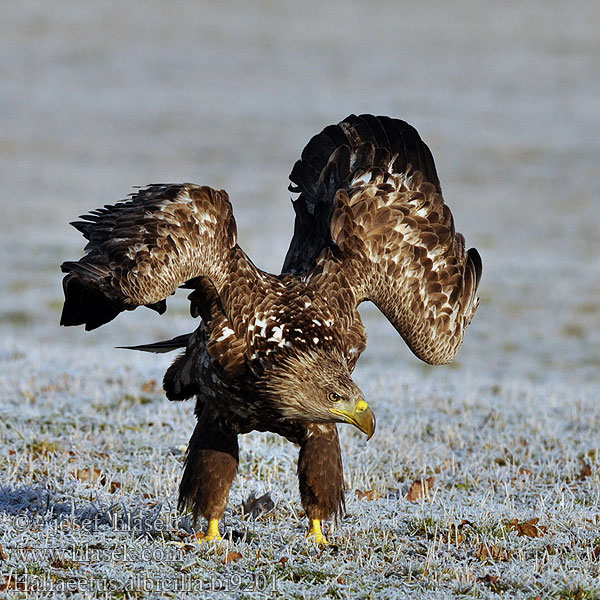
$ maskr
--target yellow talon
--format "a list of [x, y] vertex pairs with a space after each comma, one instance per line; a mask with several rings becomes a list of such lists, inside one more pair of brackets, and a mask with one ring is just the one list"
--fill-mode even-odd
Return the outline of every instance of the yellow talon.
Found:
[[222, 539], [219, 532], [219, 519], [210, 519], [208, 525], [207, 531], [204, 535], [204, 540], [207, 541], [218, 540]]
[[204, 541], [209, 541], [218, 540], [222, 539], [219, 532], [219, 519], [209, 519], [208, 526], [206, 532], [202, 532], [200, 531], [193, 535], [193, 543], [200, 543]]
[[310, 529], [307, 535], [307, 538], [312, 539], [320, 545], [326, 545], [329, 543], [322, 532], [321, 527], [321, 521], [318, 519], [310, 519]]

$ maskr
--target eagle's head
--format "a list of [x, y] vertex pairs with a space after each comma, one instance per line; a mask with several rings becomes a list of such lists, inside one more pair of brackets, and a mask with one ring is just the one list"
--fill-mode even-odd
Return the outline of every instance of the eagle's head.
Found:
[[300, 351], [278, 363], [267, 375], [266, 388], [272, 401], [280, 415], [287, 420], [303, 423], [329, 423], [333, 422], [350, 423], [366, 434], [369, 440], [374, 433], [376, 424], [374, 413], [368, 405], [361, 390], [352, 379], [346, 361], [340, 352], [314, 349]]

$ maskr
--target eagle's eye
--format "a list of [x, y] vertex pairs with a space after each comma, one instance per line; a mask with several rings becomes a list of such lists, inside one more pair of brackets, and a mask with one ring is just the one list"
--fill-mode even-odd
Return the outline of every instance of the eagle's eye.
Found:
[[330, 392], [328, 396], [330, 400], [334, 402], [338, 402], [342, 400], [344, 398], [338, 394], [334, 392]]

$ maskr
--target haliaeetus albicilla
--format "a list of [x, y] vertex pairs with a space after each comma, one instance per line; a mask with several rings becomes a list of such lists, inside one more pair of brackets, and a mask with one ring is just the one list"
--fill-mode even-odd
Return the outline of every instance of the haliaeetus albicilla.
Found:
[[226, 191], [190, 184], [153, 184], [133, 194], [130, 199], [91, 212], [72, 224], [88, 239], [85, 256], [76, 262], [63, 262], [65, 300], [61, 325], [84, 325], [88, 331], [107, 323], [123, 311], [143, 305], [162, 313], [166, 310], [166, 298], [181, 286], [190, 288], [191, 314], [202, 321], [194, 333], [135, 348], [157, 352], [186, 348], [167, 371], [162, 384], [170, 401], [195, 397], [197, 423], [189, 444], [179, 494], [179, 507], [209, 520], [204, 539], [216, 539], [238, 464], [238, 435], [254, 430], [274, 432], [299, 445], [298, 476], [302, 504], [310, 521], [309, 535], [325, 544], [320, 523], [343, 510], [345, 492], [337, 423], [351, 423], [370, 437], [375, 430], [375, 416], [350, 376], [367, 340], [357, 306], [370, 299], [397, 329], [415, 355], [429, 364], [445, 364], [454, 358], [478, 304], [476, 293], [483, 266], [476, 249], [465, 250], [464, 236], [455, 231], [452, 214], [444, 202], [431, 153], [414, 128], [401, 120], [366, 115], [350, 116], [313, 137], [292, 169], [290, 190], [300, 194], [293, 203], [296, 215], [294, 234], [280, 275], [261, 271], [236, 243], [236, 225]]

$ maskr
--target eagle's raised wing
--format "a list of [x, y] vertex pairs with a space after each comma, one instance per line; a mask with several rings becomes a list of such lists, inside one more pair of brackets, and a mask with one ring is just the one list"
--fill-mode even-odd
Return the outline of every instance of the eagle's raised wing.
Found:
[[373, 301], [399, 332], [416, 355], [430, 364], [443, 364], [453, 359], [478, 305], [476, 293], [482, 270], [481, 258], [475, 248], [465, 251], [464, 237], [455, 231], [451, 212], [444, 202], [431, 153], [414, 128], [400, 120], [369, 115], [351, 115], [337, 125], [330, 126], [311, 139], [292, 171], [290, 190], [301, 192], [294, 204], [296, 218], [294, 235], [282, 271], [294, 273], [320, 289], [335, 304], [335, 295], [353, 296], [356, 305], [365, 300]]
[[197, 277], [208, 277], [219, 290], [228, 276], [233, 256], [238, 248], [236, 244], [236, 226], [230, 202], [225, 192], [189, 184], [154, 184], [133, 194], [131, 199], [93, 211], [72, 225], [82, 232], [88, 243], [85, 248], [87, 254], [77, 262], [64, 262], [60, 268], [67, 274], [63, 281], [65, 300], [60, 324], [67, 326], [85, 324], [88, 331], [110, 321], [122, 311], [145, 305], [161, 313], [166, 309], [165, 299], [181, 285]]

